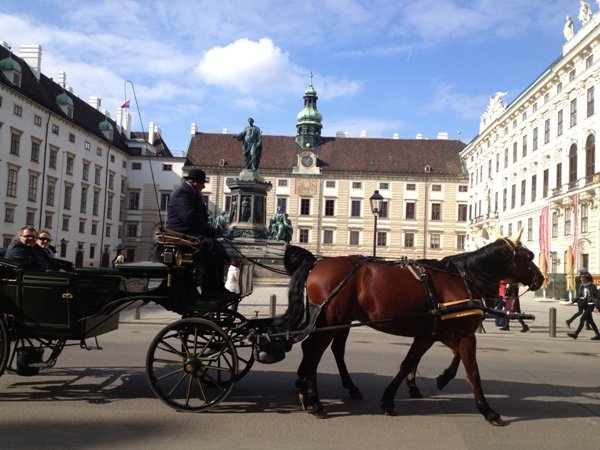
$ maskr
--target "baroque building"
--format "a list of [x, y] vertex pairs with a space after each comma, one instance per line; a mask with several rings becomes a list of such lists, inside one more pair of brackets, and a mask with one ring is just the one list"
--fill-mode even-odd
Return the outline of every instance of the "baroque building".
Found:
[[[66, 73], [60, 72], [57, 82], [41, 73], [42, 50], [39, 45], [20, 46], [19, 55], [14, 54], [6, 44], [0, 45], [0, 179], [2, 235], [2, 246], [6, 248], [22, 226], [27, 224], [50, 231], [59, 256], [72, 261], [79, 266], [108, 266], [120, 246], [126, 249], [129, 260], [146, 259], [152, 243], [150, 234], [142, 236], [150, 221], [155, 228], [160, 223], [156, 203], [148, 199], [159, 192], [159, 206], [163, 194], [179, 184], [184, 158], [174, 158], [160, 135], [158, 128], [151, 123], [147, 134], [130, 131], [131, 118], [126, 108], [119, 108], [116, 122], [100, 109], [101, 99], [93, 96], [86, 102], [76, 96], [66, 82]], [[149, 166], [152, 162], [156, 176], [150, 177]], [[140, 169], [146, 169], [142, 178]]]
[[508, 236], [523, 227], [523, 240], [537, 256], [537, 262], [548, 267], [546, 271], [551, 277], [569, 272], [570, 268], [587, 267], [593, 273], [600, 273], [598, 245], [600, 226], [600, 173], [595, 138], [600, 127], [595, 109], [595, 90], [600, 80], [600, 12], [592, 13], [587, 2], [581, 2], [579, 29], [575, 30], [572, 19], [567, 15], [564, 31], [565, 42], [562, 48], [562, 55], [508, 105], [503, 103], [504, 92], [499, 92], [494, 96], [481, 120], [480, 133], [461, 152], [469, 173], [469, 242], [475, 244], [498, 233]]
[[[448, 139], [444, 133], [437, 139], [387, 139], [363, 137], [351, 138], [340, 132], [334, 137], [321, 136], [323, 117], [317, 107], [318, 95], [311, 81], [304, 93], [304, 106], [296, 116], [296, 136], [262, 135], [262, 155], [258, 175], [272, 185], [266, 200], [267, 220], [279, 209], [289, 215], [294, 228], [292, 242], [320, 255], [371, 254], [375, 247], [378, 256], [388, 258], [437, 258], [463, 251], [466, 237], [468, 197], [466, 172], [459, 155], [464, 146], [462, 142]], [[209, 180], [203, 193], [214, 217], [231, 210], [231, 193], [226, 182], [238, 178], [245, 166], [240, 143], [226, 130], [222, 133], [198, 132], [193, 125], [186, 165], [199, 167], [207, 172]], [[376, 229], [369, 199], [377, 189], [383, 198]]]

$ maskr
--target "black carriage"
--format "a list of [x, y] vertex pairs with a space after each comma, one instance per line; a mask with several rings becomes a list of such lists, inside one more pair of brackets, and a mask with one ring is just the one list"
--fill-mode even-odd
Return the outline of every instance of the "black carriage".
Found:
[[180, 319], [164, 327], [150, 344], [146, 360], [146, 375], [153, 392], [165, 403], [178, 410], [199, 411], [208, 409], [222, 401], [230, 392], [235, 382], [248, 372], [255, 360], [267, 363], [281, 360], [294, 343], [306, 336], [314, 324], [317, 312], [298, 311], [278, 317], [249, 319], [231, 308], [240, 298], [200, 300], [196, 287], [196, 275], [201, 257], [198, 242], [184, 235], [163, 230], [156, 234], [157, 261], [119, 265], [112, 269], [79, 268], [66, 272], [38, 272], [27, 270], [8, 260], [0, 259], [0, 375], [7, 370], [26, 376], [37, 375], [41, 369], [53, 367], [65, 345], [78, 345], [87, 349], [92, 338], [98, 348], [97, 337], [118, 328], [120, 311], [153, 302], [180, 315]]

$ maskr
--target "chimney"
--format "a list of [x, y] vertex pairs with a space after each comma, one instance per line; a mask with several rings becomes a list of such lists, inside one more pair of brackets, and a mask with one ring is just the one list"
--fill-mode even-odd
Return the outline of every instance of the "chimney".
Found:
[[101, 98], [97, 96], [90, 96], [88, 100], [89, 105], [90, 105], [94, 108], [99, 110], [99, 109], [101, 105]]
[[149, 124], [148, 131], [148, 143], [152, 145], [154, 142], [155, 125], [154, 122], [151, 121]]
[[125, 109], [121, 108], [117, 108], [117, 123], [124, 133], [127, 139], [131, 139], [131, 132], [130, 128], [131, 124], [131, 114], [125, 113]]
[[448, 140], [448, 133], [446, 132], [438, 132], [437, 137], [438, 140]]
[[367, 137], [367, 133], [366, 130], [361, 130], [360, 135], [361, 138]]
[[397, 139], [395, 140], [399, 139], [399, 133], [394, 133], [393, 135], [393, 139]]
[[197, 132], [197, 127], [196, 123], [192, 123], [190, 129], [190, 133], [192, 136], [196, 134]]
[[416, 139], [423, 139], [423, 135], [421, 133], [417, 133], [416, 135]]
[[228, 134], [228, 130], [227, 128], [223, 128], [222, 130], [222, 134]]
[[1, 46], [9, 50], [10, 50], [10, 46], [6, 41], [0, 40], [0, 46]]
[[41, 52], [42, 50], [40, 44], [29, 44], [27, 45], [21, 45], [19, 49], [19, 55], [29, 66], [38, 80], [39, 80], [41, 73]]
[[60, 70], [58, 74], [58, 84], [64, 88], [66, 87], [66, 73], [64, 70]]
[[336, 134], [336, 138], [346, 138], [348, 136], [348, 132], [346, 131], [337, 131]]

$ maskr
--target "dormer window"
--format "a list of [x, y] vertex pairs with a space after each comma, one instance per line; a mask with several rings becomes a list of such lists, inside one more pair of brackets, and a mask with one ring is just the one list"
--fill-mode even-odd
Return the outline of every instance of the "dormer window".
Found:
[[3, 74], [13, 85], [17, 87], [21, 87], [22, 71], [20, 64], [14, 60], [10, 54], [7, 58], [0, 60], [0, 70]]
[[72, 119], [74, 111], [74, 105], [73, 101], [69, 95], [65, 92], [64, 92], [56, 97], [56, 103], [67, 117]]

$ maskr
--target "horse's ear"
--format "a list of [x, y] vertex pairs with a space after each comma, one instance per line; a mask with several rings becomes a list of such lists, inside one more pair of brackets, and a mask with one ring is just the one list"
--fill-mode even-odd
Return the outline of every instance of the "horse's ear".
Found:
[[518, 231], [516, 235], [513, 236], [508, 238], [515, 246], [518, 246], [520, 244], [520, 240], [524, 229], [522, 226]]
[[503, 238], [503, 237], [495, 228], [491, 230], [490, 231], [490, 239], [492, 242]]

